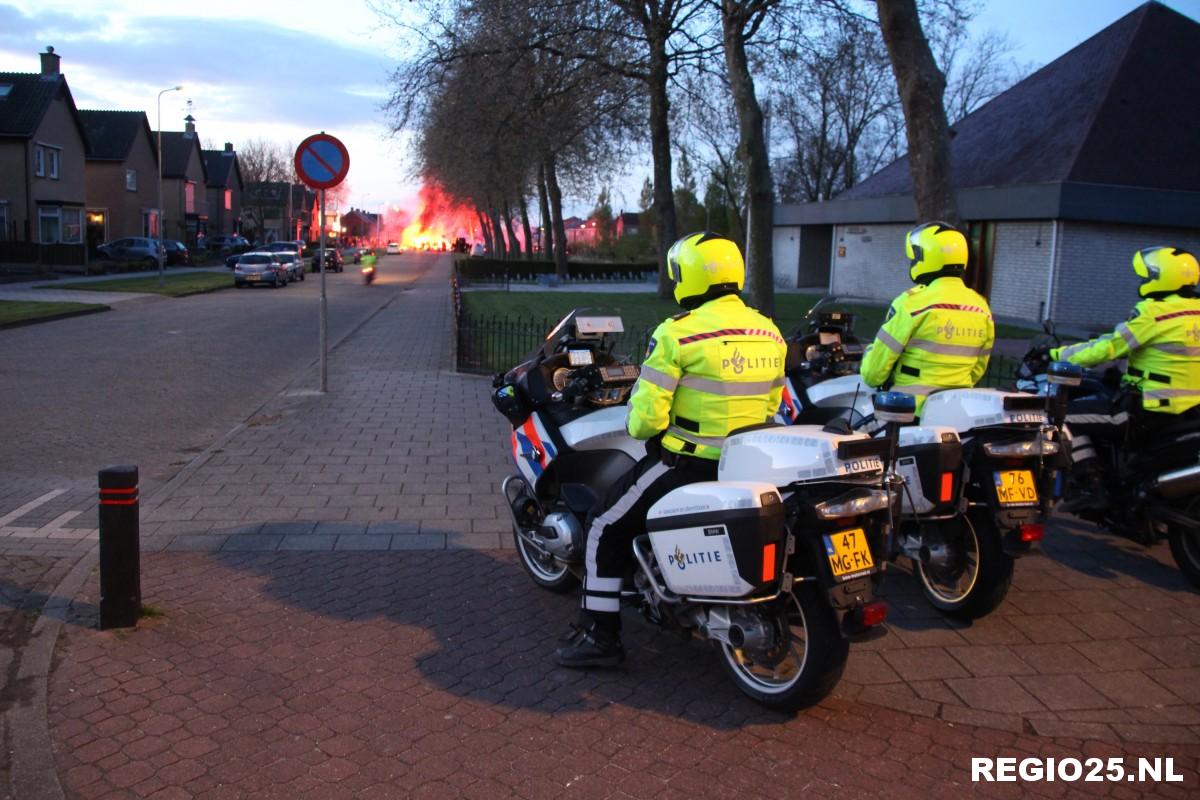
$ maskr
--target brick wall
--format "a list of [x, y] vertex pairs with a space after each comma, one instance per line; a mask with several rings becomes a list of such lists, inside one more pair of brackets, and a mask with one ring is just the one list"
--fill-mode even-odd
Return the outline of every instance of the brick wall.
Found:
[[912, 286], [908, 273], [908, 265], [904, 252], [904, 235], [913, 226], [905, 224], [868, 224], [864, 225], [839, 225], [834, 227], [833, 244], [834, 251], [832, 284], [835, 293], [870, 298], [886, 303]]
[[996, 223], [992, 284], [989, 302], [994, 315], [1016, 318], [1039, 323], [1046, 297], [1053, 227], [1052, 221], [1017, 221]]
[[1073, 222], [1063, 222], [1059, 243], [1060, 257], [1053, 302], [1053, 317], [1056, 323], [1096, 330], [1106, 330], [1127, 317], [1134, 304], [1140, 299], [1137, 291], [1138, 281], [1132, 270], [1131, 259], [1136, 250], [1155, 245], [1172, 245], [1200, 253], [1200, 229], [1156, 228]]

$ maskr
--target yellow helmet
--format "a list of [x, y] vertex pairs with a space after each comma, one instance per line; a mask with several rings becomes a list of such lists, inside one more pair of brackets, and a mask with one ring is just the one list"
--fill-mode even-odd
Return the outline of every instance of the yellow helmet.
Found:
[[1187, 251], [1167, 246], [1158, 246], [1140, 250], [1134, 254], [1132, 263], [1135, 272], [1142, 280], [1138, 293], [1143, 297], [1161, 293], [1173, 293], [1190, 286], [1196, 286], [1200, 281], [1200, 265], [1194, 255]]
[[713, 233], [702, 232], [689, 234], [678, 240], [668, 252], [668, 275], [675, 285], [674, 296], [677, 302], [685, 308], [694, 308], [720, 295], [740, 292], [744, 286], [745, 274], [744, 262], [738, 246], [730, 240]]
[[910, 278], [916, 283], [925, 283], [944, 275], [964, 275], [968, 258], [967, 240], [961, 232], [944, 222], [931, 222], [919, 226], [906, 233], [905, 249], [910, 265]]

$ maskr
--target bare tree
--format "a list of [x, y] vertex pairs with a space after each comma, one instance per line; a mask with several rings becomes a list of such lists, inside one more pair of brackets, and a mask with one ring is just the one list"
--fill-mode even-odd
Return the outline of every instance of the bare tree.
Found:
[[919, 221], [943, 220], [951, 224], [958, 224], [960, 220], [951, 173], [949, 128], [943, 103], [945, 77], [935, 62], [931, 48], [922, 28], [915, 0], [876, 0], [882, 33], [897, 82], [905, 117], [909, 164]]

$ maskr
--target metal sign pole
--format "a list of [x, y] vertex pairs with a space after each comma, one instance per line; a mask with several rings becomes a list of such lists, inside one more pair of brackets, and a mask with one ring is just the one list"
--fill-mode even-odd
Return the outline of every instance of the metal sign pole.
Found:
[[319, 313], [320, 371], [320, 391], [326, 394], [328, 385], [327, 364], [327, 304], [325, 271], [326, 273], [326, 260], [325, 245], [326, 241], [325, 230], [326, 190], [320, 189], [320, 221], [319, 254], [321, 277]]

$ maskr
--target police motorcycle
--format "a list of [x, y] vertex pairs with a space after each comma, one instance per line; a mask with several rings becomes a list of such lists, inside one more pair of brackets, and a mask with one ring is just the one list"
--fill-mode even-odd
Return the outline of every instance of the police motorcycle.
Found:
[[[769, 423], [738, 431], [724, 441], [717, 481], [691, 484], [670, 492], [649, 510], [645, 533], [633, 542], [634, 565], [622, 591], [622, 603], [638, 608], [649, 623], [714, 642], [725, 670], [741, 691], [768, 707], [792, 710], [816, 703], [836, 685], [848, 656], [848, 642], [882, 635], [887, 606], [873, 597], [873, 585], [885, 568], [894, 496], [885, 480], [885, 460], [892, 442], [850, 432], [832, 432], [817, 426], [784, 427]], [[536, 585], [556, 593], [577, 587], [583, 574], [587, 516], [609, 486], [646, 454], [645, 443], [626, 434], [626, 404], [640, 369], [613, 355], [613, 335], [624, 331], [621, 318], [576, 310], [565, 316], [527, 360], [494, 380], [493, 404], [512, 424], [511, 448], [517, 471], [501, 484], [512, 518], [515, 546], [522, 565]], [[910, 394], [881, 394], [874, 412], [881, 419], [911, 420], [916, 405]]]
[[[1051, 423], [1045, 398], [991, 389], [976, 388], [938, 391], [927, 398], [920, 423], [899, 430], [896, 471], [904, 482], [892, 556], [903, 556], [910, 562], [927, 600], [943, 614], [972, 620], [990, 613], [1001, 604], [1011, 584], [1015, 558], [1026, 553], [1044, 536], [1043, 524], [1061, 485], [1063, 431]], [[853, 298], [827, 297], [814, 306], [789, 341], [786, 388], [779, 418], [787, 424], [826, 424], [838, 418], [854, 430], [878, 431], [881, 425], [870, 404], [872, 392], [857, 375], [866, 347], [854, 334], [854, 315], [840, 308]]]
[[1128, 415], [1133, 417], [1125, 443], [1093, 439], [1076, 430], [1072, 439], [1072, 457], [1077, 462], [1095, 457], [1099, 482], [1107, 502], [1097, 506], [1086, 477], [1072, 471], [1065, 484], [1062, 511], [1148, 547], [1165, 537], [1178, 568], [1193, 585], [1200, 589], [1200, 414], [1192, 413], [1149, 435], [1141, 431], [1139, 422], [1143, 414], [1139, 395], [1122, 385], [1121, 371], [1111, 366], [1104, 370], [1075, 368], [1080, 378], [1064, 386], [1055, 386], [1054, 371], [1062, 365], [1046, 363], [1046, 349], [1063, 345], [1052, 322], [1045, 323], [1046, 337], [1035, 341], [1018, 370], [1018, 389], [1061, 398], [1059, 413], [1068, 427], [1085, 425], [1100, 415]]

